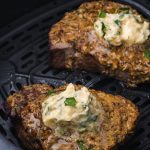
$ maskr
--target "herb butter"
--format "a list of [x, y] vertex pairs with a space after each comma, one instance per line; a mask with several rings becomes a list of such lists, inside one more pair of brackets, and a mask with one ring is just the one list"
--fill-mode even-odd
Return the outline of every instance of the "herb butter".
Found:
[[[46, 126], [50, 126], [52, 122], [57, 121], [74, 121], [75, 118], [77, 122], [78, 121], [81, 122], [87, 120], [88, 116], [89, 106], [90, 100], [91, 102], [90, 93], [86, 87], [83, 87], [79, 90], [75, 90], [75, 88], [73, 84], [69, 84], [66, 89], [65, 91], [52, 95], [49, 96], [42, 104], [42, 117], [43, 121]], [[66, 100], [71, 100], [69, 101], [67, 102], [67, 106], [66, 104]], [[69, 102], [69, 106], [68, 103]]]
[[[106, 13], [105, 14], [105, 15], [99, 15], [98, 19], [97, 20], [94, 24], [94, 28], [96, 32], [98, 35], [99, 36], [103, 38], [111, 44], [111, 45], [118, 46], [122, 45], [124, 43], [128, 45], [136, 44], [140, 44], [145, 42], [148, 38], [150, 34], [150, 25], [148, 21], [143, 21], [140, 15], [132, 14], [132, 12], [129, 13], [113, 13], [115, 14]], [[99, 14], [104, 14], [103, 12]], [[101, 17], [102, 16], [104, 17]]]

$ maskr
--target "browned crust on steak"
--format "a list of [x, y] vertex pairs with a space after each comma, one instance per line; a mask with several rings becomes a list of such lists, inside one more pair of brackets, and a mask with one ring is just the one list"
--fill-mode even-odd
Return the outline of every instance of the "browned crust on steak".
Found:
[[[16, 128], [18, 136], [24, 145], [28, 150], [48, 150], [52, 148], [50, 148], [55, 142], [60, 140], [60, 137], [56, 137], [51, 129], [45, 126], [42, 121], [41, 103], [46, 99], [48, 90], [52, 88], [47, 85], [36, 85], [28, 86], [24, 87], [21, 91], [14, 94], [8, 97], [7, 104], [11, 112], [11, 116], [14, 120], [15, 118], [19, 119], [19, 122], [15, 122], [14, 127]], [[103, 122], [101, 124], [101, 130], [100, 135], [90, 134], [83, 137], [86, 145], [95, 145], [94, 150], [110, 150], [117, 146], [117, 144], [125, 140], [125, 137], [131, 133], [132, 133], [135, 127], [139, 113], [137, 107], [130, 101], [120, 96], [114, 96], [110, 94], [107, 94], [103, 92], [94, 90], [89, 90], [97, 99], [100, 102], [105, 113]], [[72, 149], [76, 150], [74, 143], [70, 142], [67, 144], [62, 144], [59, 150], [68, 150]], [[57, 93], [65, 90], [66, 86], [64, 86], [53, 90]], [[80, 89], [82, 86], [76, 84], [76, 89]], [[23, 103], [24, 101], [26, 105], [22, 105], [20, 110], [20, 103]], [[19, 111], [15, 111], [17, 107]], [[21, 98], [24, 97], [24, 99]]]
[[39, 95], [45, 96], [47, 93], [47, 91], [52, 89], [53, 88], [45, 84], [33, 84], [35, 85], [28, 86], [24, 86], [21, 91], [18, 92], [13, 94], [14, 95], [9, 96], [7, 100], [7, 108], [12, 117], [15, 116], [13, 117], [20, 115], [21, 108], [22, 110], [30, 101], [32, 102], [39, 98]]
[[[108, 45], [106, 41], [98, 38], [94, 30], [94, 22], [96, 21], [99, 10], [104, 10], [109, 13], [113, 13], [120, 7], [124, 7], [124, 5], [117, 3], [109, 1], [93, 1], [84, 3], [76, 10], [70, 13], [66, 13], [63, 19], [62, 19], [52, 27], [49, 33], [50, 55], [50, 65], [57, 68], [83, 69], [90, 71], [103, 73], [117, 78], [125, 82], [130, 86], [134, 86], [137, 84], [142, 83], [146, 81], [150, 82], [150, 61], [144, 57], [144, 51], [150, 48], [150, 38], [143, 44], [139, 44], [130, 46], [124, 45], [117, 47]], [[137, 11], [128, 6], [134, 13], [138, 13]]]

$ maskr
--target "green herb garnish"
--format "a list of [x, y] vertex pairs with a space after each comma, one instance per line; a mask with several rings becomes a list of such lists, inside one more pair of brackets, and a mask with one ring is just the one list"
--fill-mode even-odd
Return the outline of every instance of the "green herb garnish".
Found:
[[48, 93], [48, 95], [51, 95], [55, 93], [53, 90], [49, 90]]
[[85, 146], [83, 141], [79, 141], [78, 139], [77, 143], [80, 149], [81, 150], [85, 150]]
[[71, 98], [66, 98], [66, 100], [64, 102], [66, 106], [70, 106], [75, 107], [77, 102], [75, 98], [73, 97], [69, 97]]
[[144, 56], [149, 60], [150, 60], [150, 50], [148, 50], [144, 52]]
[[104, 11], [100, 11], [98, 16], [100, 17], [98, 18], [105, 18], [106, 17], [106, 13]]
[[119, 21], [118, 19], [114, 21], [115, 24], [119, 26], [120, 24], [120, 19]]
[[106, 27], [104, 23], [102, 21], [102, 30], [105, 36], [106, 31]]

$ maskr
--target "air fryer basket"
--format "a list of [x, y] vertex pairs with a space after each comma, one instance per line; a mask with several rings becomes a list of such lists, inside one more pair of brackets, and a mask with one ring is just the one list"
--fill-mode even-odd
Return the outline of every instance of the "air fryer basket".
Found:
[[[13, 150], [22, 149], [16, 137], [15, 131], [11, 122], [10, 118], [8, 118], [5, 112], [4, 103], [6, 100], [7, 96], [19, 90], [23, 85], [27, 85], [35, 83], [46, 83], [55, 87], [71, 82], [84, 85], [88, 87], [98, 89], [113, 94], [118, 94], [130, 99], [138, 106], [141, 113], [137, 127], [135, 132], [131, 139], [124, 144], [120, 145], [119, 149], [124, 150], [150, 150], [150, 84], [144, 84], [140, 85], [136, 88], [131, 89], [126, 87], [119, 81], [112, 78], [107, 77], [103, 75], [90, 73], [83, 71], [76, 71], [62, 70], [54, 69], [49, 67], [48, 56], [48, 32], [51, 26], [56, 22], [63, 16], [66, 11], [70, 11], [78, 7], [84, 0], [53, 0], [48, 3], [50, 4], [34, 12], [9, 25], [4, 29], [0, 31], [0, 98], [0, 150], [3, 149], [8, 150], [6, 149]], [[129, 0], [119, 0], [122, 2], [129, 3], [134, 6], [146, 16], [150, 18], [150, 4], [149, 0], [139, 1], [139, 3]], [[144, 5], [139, 5], [140, 2]]]

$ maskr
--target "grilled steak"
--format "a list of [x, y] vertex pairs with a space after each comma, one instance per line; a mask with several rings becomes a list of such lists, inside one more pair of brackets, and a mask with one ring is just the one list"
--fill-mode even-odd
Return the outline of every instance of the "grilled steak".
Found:
[[[7, 104], [8, 109], [10, 112], [10, 116], [14, 122], [14, 126], [20, 139], [25, 147], [29, 150], [70, 150], [85, 149], [104, 150], [108, 150], [116, 148], [118, 143], [125, 141], [126, 136], [133, 132], [139, 114], [137, 107], [132, 103], [128, 100], [120, 96], [115, 96], [99, 91], [89, 90], [85, 87], [77, 85], [70, 84], [56, 89], [53, 89], [47, 85], [35, 84], [37, 85], [26, 86], [20, 91], [8, 97]], [[62, 99], [67, 95], [71, 96], [70, 98]], [[61, 102], [62, 100], [66, 100], [62, 103]], [[73, 98], [73, 93], [75, 94]]]
[[[62, 19], [52, 27], [49, 33], [50, 55], [50, 65], [56, 68], [82, 69], [89, 71], [103, 73], [117, 78], [123, 81], [130, 86], [135, 86], [146, 81], [150, 82], [150, 50], [149, 21], [144, 18], [135, 10], [129, 6], [109, 1], [93, 1], [84, 3], [76, 10], [72, 12], [66, 13], [63, 19]], [[111, 18], [118, 18], [112, 22]], [[147, 29], [144, 29], [144, 26], [147, 27]], [[140, 18], [139, 20], [136, 18]], [[138, 20], [136, 23], [136, 19]]]

